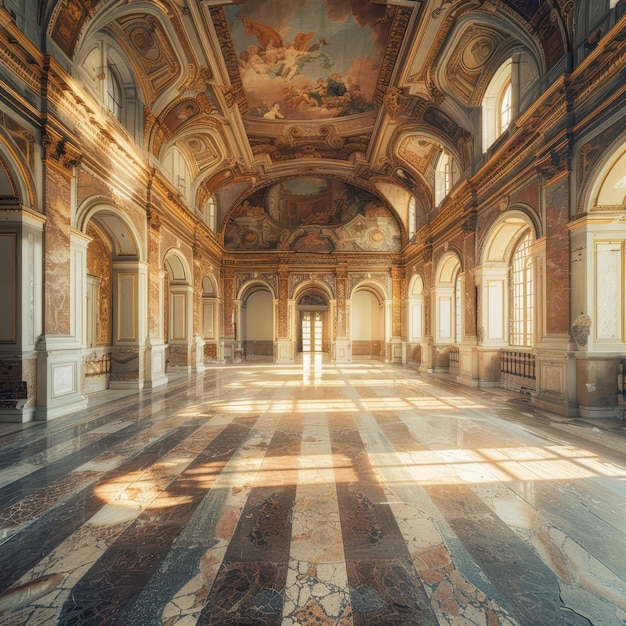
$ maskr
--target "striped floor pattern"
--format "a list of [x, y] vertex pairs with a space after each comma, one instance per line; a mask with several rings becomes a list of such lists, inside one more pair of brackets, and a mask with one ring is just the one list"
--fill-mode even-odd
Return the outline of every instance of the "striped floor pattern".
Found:
[[295, 365], [260, 363], [209, 367], [202, 375], [180, 376], [161, 389], [105, 396], [84, 412], [44, 424], [0, 428], [0, 624], [245, 625], [535, 625], [626, 625], [626, 430], [619, 425], [597, 428], [587, 422], [536, 414], [523, 398], [498, 390], [472, 390], [407, 368], [366, 361], [334, 366], [320, 355], [301, 355]]

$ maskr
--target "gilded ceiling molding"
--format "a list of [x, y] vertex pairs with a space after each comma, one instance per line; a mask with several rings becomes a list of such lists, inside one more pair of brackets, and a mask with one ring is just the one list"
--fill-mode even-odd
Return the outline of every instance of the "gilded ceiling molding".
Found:
[[223, 7], [210, 6], [209, 11], [210, 15], [213, 22], [231, 84], [230, 86], [224, 87], [224, 96], [230, 109], [236, 104], [243, 116], [248, 110], [248, 104], [243, 87], [236, 55], [231, 39], [228, 23]]
[[[134, 67], [136, 76], [140, 77], [142, 90], [147, 104], [151, 105], [158, 97], [179, 79], [182, 69], [181, 64], [167, 33], [159, 19], [152, 15], [146, 15], [129, 14], [117, 18], [114, 22], [108, 25], [107, 29], [124, 51], [128, 62]], [[187, 59], [187, 71], [191, 68], [195, 73], [195, 65]]]
[[384, 57], [381, 66], [376, 87], [374, 92], [373, 103], [379, 107], [383, 105], [384, 98], [388, 90], [401, 47], [404, 39], [409, 22], [414, 10], [413, 8], [397, 7], [391, 28]]
[[13, 20], [0, 24], [0, 63], [6, 71], [19, 78], [33, 93], [41, 93], [41, 85], [45, 71], [44, 66], [44, 57], [17, 27]]
[[391, 85], [383, 98], [383, 107], [387, 112], [390, 117], [391, 124], [397, 123], [398, 119], [405, 114], [409, 106], [411, 99], [411, 97], [405, 93], [405, 90], [392, 86]]
[[276, 137], [260, 137], [250, 138], [250, 144], [254, 155], [267, 154], [274, 162], [292, 160], [298, 158], [306, 158], [348, 160], [355, 152], [365, 155], [370, 141], [370, 134], [364, 134], [357, 136], [343, 136], [339, 134], [334, 124], [323, 124], [314, 126], [307, 124], [305, 125], [296, 125], [286, 128], [283, 134]]
[[445, 79], [459, 99], [466, 105], [478, 106], [493, 74], [506, 54], [506, 50], [515, 45], [520, 45], [515, 40], [494, 29], [474, 23], [466, 27], [462, 32], [445, 65]]

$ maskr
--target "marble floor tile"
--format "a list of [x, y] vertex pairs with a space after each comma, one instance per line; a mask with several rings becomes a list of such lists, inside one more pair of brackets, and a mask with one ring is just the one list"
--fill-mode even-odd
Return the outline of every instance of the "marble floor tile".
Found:
[[0, 432], [0, 625], [70, 624], [177, 625], [353, 626], [357, 625], [544, 626], [626, 626], [626, 428], [620, 421], [599, 427], [585, 420], [552, 417], [502, 390], [471, 389], [409, 368], [368, 361], [335, 365], [324, 355], [300, 355], [294, 364], [253, 363], [210, 367], [201, 374], [175, 378], [164, 388], [123, 395], [101, 395], [92, 408], [45, 424], [15, 425]]

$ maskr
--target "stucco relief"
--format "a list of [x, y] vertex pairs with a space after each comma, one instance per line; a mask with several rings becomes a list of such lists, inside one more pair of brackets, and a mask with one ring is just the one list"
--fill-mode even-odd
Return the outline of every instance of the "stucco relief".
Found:
[[506, 38], [503, 34], [491, 29], [482, 26], [472, 25], [466, 29], [460, 37], [446, 64], [445, 73], [446, 80], [460, 99], [467, 104], [477, 105], [491, 76], [490, 65], [495, 52], [502, 44]]
[[291, 273], [289, 277], [289, 298], [293, 298], [296, 288], [304, 282], [321, 282], [327, 285], [331, 293], [334, 298], [337, 291], [337, 280], [335, 276], [329, 273], [306, 272], [308, 273]]

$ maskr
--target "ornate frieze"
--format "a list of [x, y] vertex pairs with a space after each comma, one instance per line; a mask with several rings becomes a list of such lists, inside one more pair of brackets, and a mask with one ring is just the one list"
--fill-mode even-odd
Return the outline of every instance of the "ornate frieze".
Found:
[[389, 273], [358, 272], [348, 273], [348, 293], [351, 294], [357, 284], [364, 282], [373, 282], [379, 284], [383, 289], [386, 297], [390, 297], [391, 293], [391, 279]]
[[382, 106], [384, 99], [389, 87], [408, 24], [413, 12], [413, 8], [397, 7], [389, 35], [386, 51], [383, 59], [373, 100], [376, 105]]
[[251, 271], [252, 272], [236, 272], [236, 294], [240, 292], [242, 286], [251, 281], [259, 281], [271, 286], [275, 297], [278, 292], [278, 279], [276, 273]]
[[304, 282], [321, 282], [327, 285], [334, 297], [337, 290], [336, 279], [335, 275], [328, 273], [309, 272], [307, 273], [290, 273], [289, 278], [289, 297], [292, 298], [297, 287]]
[[[135, 60], [135, 67], [144, 78], [144, 91], [148, 103], [152, 103], [159, 95], [179, 78], [181, 71], [180, 63], [169, 39], [161, 23], [154, 17], [150, 15], [142, 15], [132, 14], [119, 18], [116, 22], [120, 29], [117, 38], [121, 46], [127, 50], [130, 59]], [[188, 64], [188, 69], [194, 64]]]
[[208, 9], [217, 35], [224, 60], [230, 79], [230, 85], [224, 94], [228, 106], [232, 108], [236, 103], [242, 115], [246, 113], [248, 109], [248, 103], [244, 92], [238, 65], [237, 58], [231, 39], [227, 19], [223, 7], [217, 7], [213, 6]]
[[55, 131], [49, 128], [44, 130], [42, 138], [42, 145], [44, 152], [44, 160], [49, 163], [54, 163], [71, 173], [74, 168], [80, 164], [82, 157], [80, 150]]

